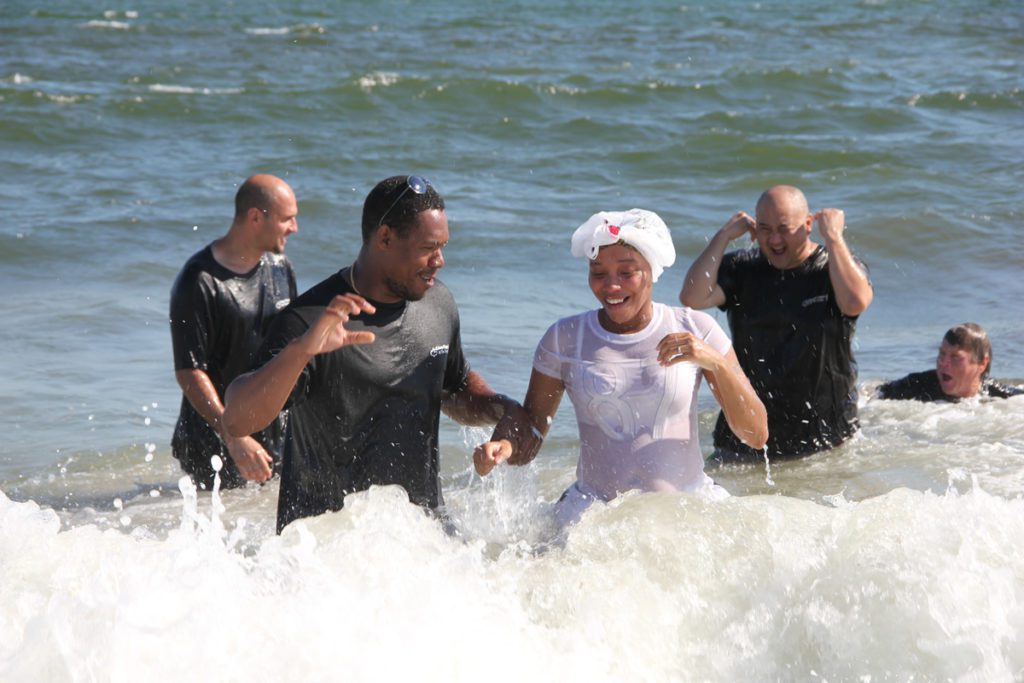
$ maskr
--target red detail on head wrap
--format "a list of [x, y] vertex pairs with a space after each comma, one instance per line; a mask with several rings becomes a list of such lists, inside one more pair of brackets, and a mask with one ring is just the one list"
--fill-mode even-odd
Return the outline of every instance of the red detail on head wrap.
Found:
[[618, 236], [618, 235], [620, 231], [620, 226], [610, 225], [609, 226], [608, 228], [610, 233], [614, 236]]

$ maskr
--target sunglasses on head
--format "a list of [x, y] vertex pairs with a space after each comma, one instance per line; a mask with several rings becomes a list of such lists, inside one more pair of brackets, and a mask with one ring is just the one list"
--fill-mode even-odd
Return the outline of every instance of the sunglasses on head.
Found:
[[381, 216], [378, 222], [378, 227], [383, 225], [385, 217], [410, 190], [417, 195], [425, 193], [429, 184], [428, 180], [416, 175], [409, 175], [406, 180], [406, 185], [398, 196]]

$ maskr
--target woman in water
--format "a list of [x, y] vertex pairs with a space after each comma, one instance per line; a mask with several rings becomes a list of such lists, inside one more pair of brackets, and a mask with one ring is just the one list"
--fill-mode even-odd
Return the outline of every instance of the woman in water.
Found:
[[990, 341], [984, 329], [975, 323], [965, 323], [953, 327], [947, 331], [939, 348], [935, 369], [910, 374], [903, 378], [881, 385], [878, 390], [879, 397], [885, 399], [905, 399], [923, 401], [944, 401], [955, 402], [965, 398], [980, 396], [1003, 398], [1024, 394], [1024, 389], [1000, 384], [989, 378], [992, 360], [992, 350]]
[[733, 431], [752, 448], [763, 448], [768, 435], [765, 409], [740, 367], [728, 337], [711, 316], [688, 308], [672, 307], [652, 302], [652, 287], [665, 268], [675, 261], [675, 250], [667, 226], [654, 212], [636, 209], [625, 212], [604, 212], [593, 215], [572, 236], [572, 254], [589, 260], [589, 286], [601, 305], [598, 309], [562, 319], [550, 327], [538, 345], [524, 405], [531, 424], [516, 424], [510, 417], [498, 424], [490, 441], [477, 447], [473, 462], [481, 477], [502, 462], [523, 466], [535, 457], [566, 390], [576, 411], [580, 440], [577, 480], [562, 496], [554, 510], [560, 524], [574, 523], [593, 500], [608, 501], [629, 490], [654, 491], [712, 491], [718, 496], [727, 495], [703, 472], [704, 460], [698, 442], [697, 393], [702, 377], [707, 380]]

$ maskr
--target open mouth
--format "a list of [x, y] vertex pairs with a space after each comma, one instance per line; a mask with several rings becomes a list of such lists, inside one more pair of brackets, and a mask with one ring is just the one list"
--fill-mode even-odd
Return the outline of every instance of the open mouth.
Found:
[[629, 297], [609, 297], [604, 300], [605, 305], [609, 307], [617, 307], [625, 304]]

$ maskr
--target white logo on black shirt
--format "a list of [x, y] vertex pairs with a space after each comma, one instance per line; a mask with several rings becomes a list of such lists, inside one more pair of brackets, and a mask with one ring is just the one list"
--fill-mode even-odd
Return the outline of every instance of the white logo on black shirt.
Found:
[[824, 303], [828, 301], [828, 294], [824, 294], [818, 296], [807, 299], [802, 302], [802, 307], [807, 307], [816, 303]]
[[436, 357], [448, 353], [449, 347], [448, 344], [435, 346], [430, 349], [429, 355], [432, 357]]

